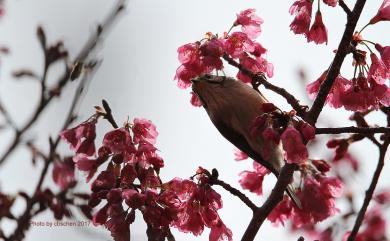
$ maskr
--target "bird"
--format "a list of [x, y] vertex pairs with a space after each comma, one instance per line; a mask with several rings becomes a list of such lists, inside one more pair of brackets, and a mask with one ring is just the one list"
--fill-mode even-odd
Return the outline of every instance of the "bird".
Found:
[[[269, 156], [268, 161], [264, 159], [262, 153], [265, 140], [260, 136], [256, 136], [252, 135], [250, 129], [256, 117], [262, 114], [260, 106], [264, 103], [269, 102], [261, 92], [240, 81], [233, 78], [208, 74], [203, 74], [191, 80], [193, 92], [199, 99], [213, 124], [222, 135], [226, 139], [239, 149], [245, 153], [252, 159], [265, 167], [278, 177], [281, 169], [285, 163], [281, 144], [274, 145]], [[301, 202], [294, 192], [293, 188], [290, 184], [285, 190], [297, 207], [301, 208]]]

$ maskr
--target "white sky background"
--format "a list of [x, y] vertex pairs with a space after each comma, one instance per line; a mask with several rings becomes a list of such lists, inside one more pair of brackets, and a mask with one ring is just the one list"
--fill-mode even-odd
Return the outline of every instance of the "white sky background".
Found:
[[[190, 92], [178, 89], [173, 79], [178, 63], [176, 50], [180, 45], [201, 39], [207, 31], [222, 33], [228, 29], [239, 11], [249, 8], [256, 8], [259, 14], [265, 21], [259, 41], [269, 50], [268, 59], [275, 65], [275, 76], [269, 81], [286, 88], [304, 102], [309, 103], [298, 81], [297, 72], [301, 67], [307, 70], [308, 80], [313, 81], [327, 68], [333, 57], [332, 50], [336, 49], [342, 34], [346, 20], [345, 15], [340, 7], [333, 9], [322, 4], [324, 21], [329, 30], [329, 45], [307, 44], [305, 39], [288, 31], [292, 18], [287, 11], [293, 1], [273, 1], [199, 0], [195, 1], [175, 0], [167, 1], [131, 0], [126, 12], [105, 41], [98, 56], [104, 60], [93, 81], [81, 107], [81, 118], [86, 118], [93, 113], [93, 106], [100, 104], [102, 97], [109, 101], [118, 123], [125, 121], [127, 116], [149, 118], [156, 124], [159, 132], [158, 145], [166, 165], [162, 172], [162, 178], [167, 181], [176, 176], [191, 177], [199, 165], [208, 169], [216, 167], [222, 179], [238, 188], [238, 173], [251, 165], [251, 161], [236, 163], [233, 159], [232, 145], [221, 137], [202, 108], [194, 108], [189, 104]], [[0, 97], [12, 113], [13, 118], [20, 124], [24, 123], [38, 101], [39, 86], [33, 81], [15, 82], [10, 75], [12, 71], [26, 66], [40, 73], [42, 66], [42, 56], [36, 36], [36, 28], [39, 23], [44, 27], [49, 43], [62, 38], [71, 56], [75, 56], [94, 28], [111, 7], [112, 1], [100, 0], [16, 0], [6, 2], [6, 16], [0, 20], [0, 45], [8, 46], [11, 50], [10, 55], [2, 57], [0, 69]], [[14, 154], [0, 170], [0, 189], [5, 192], [14, 192], [21, 189], [30, 192], [36, 184], [40, 167], [32, 167], [28, 152], [21, 150]], [[59, 100], [55, 100], [33, 131], [28, 134], [28, 138], [36, 138], [40, 146], [45, 146], [48, 135], [57, 133], [74, 92], [76, 82], [67, 87]], [[25, 241], [42, 240], [97, 240], [110, 240], [109, 233], [101, 228], [31, 228]], [[232, 229], [234, 241], [240, 239], [250, 219], [250, 211], [242, 203], [219, 188], [215, 188], [223, 195], [224, 207], [220, 213], [224, 222]], [[363, 195], [377, 162], [377, 150], [367, 142], [362, 142], [351, 147], [362, 161], [362, 178], [354, 179], [357, 192]], [[300, 235], [285, 236], [282, 228], [275, 228], [267, 222], [261, 228], [257, 240], [296, 240]], [[352, 125], [347, 121], [348, 113], [343, 110], [326, 109], [321, 117], [320, 125]], [[389, 23], [381, 23], [364, 31], [366, 38], [379, 42], [383, 45], [389, 45]], [[382, 0], [368, 1], [359, 25], [359, 29], [375, 14]], [[132, 240], [146, 240], [145, 229], [141, 215], [137, 214], [137, 222], [131, 226]], [[291, 109], [284, 100], [266, 90], [266, 97], [286, 110]], [[208, 230], [199, 238], [175, 232], [176, 240], [208, 240]], [[389, 186], [390, 167], [386, 164], [380, 184]], [[5, 148], [10, 133], [2, 132], [0, 137], [0, 151]], [[35, 218], [36, 221], [54, 221], [52, 215], [47, 212]], [[268, 178], [265, 194], [268, 194], [275, 178]], [[108, 124], [100, 122], [100, 135], [109, 128]], [[349, 57], [344, 64], [345, 73], [351, 72]], [[50, 72], [50, 81], [54, 82], [59, 69]], [[226, 73], [233, 76], [237, 71], [228, 67]], [[262, 203], [259, 197], [248, 194], [258, 204]], [[16, 211], [23, 207], [23, 202], [17, 202]], [[8, 231], [12, 229], [12, 223], [4, 223]], [[347, 4], [351, 7], [354, 1], [349, 0]], [[67, 147], [62, 146], [63, 153], [67, 152]], [[318, 151], [311, 150], [313, 158]], [[374, 116], [371, 121], [381, 122]], [[326, 148], [321, 144], [321, 151]]]

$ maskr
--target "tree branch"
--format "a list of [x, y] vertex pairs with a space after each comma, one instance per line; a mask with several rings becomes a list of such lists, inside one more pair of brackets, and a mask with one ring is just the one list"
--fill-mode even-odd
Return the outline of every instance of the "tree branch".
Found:
[[386, 154], [390, 141], [389, 136], [387, 136], [388, 139], [380, 146], [379, 151], [379, 158], [377, 166], [375, 171], [370, 185], [366, 192], [366, 193], [363, 204], [359, 212], [357, 217], [353, 228], [347, 240], [348, 241], [354, 241], [361, 225], [364, 219], [365, 214], [369, 204], [371, 200], [383, 168]]
[[349, 8], [344, 1], [345, 0], [339, 0], [339, 4], [340, 6], [344, 11], [347, 15], [349, 18], [352, 14], [352, 12]]
[[[49, 97], [43, 97], [37, 107], [32, 116], [23, 127], [16, 131], [15, 135], [13, 139], [3, 155], [0, 158], [0, 165], [4, 163], [9, 156], [19, 145], [21, 140], [25, 134], [29, 129], [38, 119], [49, 104], [54, 98], [58, 96], [61, 91], [69, 81], [70, 73], [71, 75], [72, 70], [67, 67], [65, 73], [61, 76], [57, 82], [56, 86], [55, 91], [50, 93]], [[115, 7], [111, 13], [104, 20], [102, 24], [98, 26], [96, 30], [86, 43], [84, 45], [79, 53], [73, 62], [74, 63], [84, 63], [88, 58], [90, 54], [101, 40], [104, 35], [109, 29], [116, 19], [119, 13], [123, 10], [126, 0], [121, 0], [115, 4]], [[45, 66], [44, 70], [43, 77], [41, 81], [42, 83], [46, 82], [46, 78], [48, 69]]]
[[[56, 154], [56, 150], [60, 140], [59, 134], [54, 141], [50, 141], [50, 152], [42, 170], [37, 184], [35, 189], [34, 194], [28, 201], [24, 212], [17, 220], [17, 226], [14, 231], [7, 240], [12, 241], [19, 241], [23, 240], [25, 236], [25, 231], [30, 227], [30, 221], [33, 216], [37, 214], [36, 212], [33, 212], [33, 207], [38, 201], [36, 196], [41, 189], [45, 178], [49, 169], [50, 164], [54, 161]], [[80, 81], [79, 85], [75, 94], [73, 98], [72, 104], [70, 108], [66, 119], [62, 128], [62, 130], [67, 128], [72, 121], [76, 110], [77, 105], [82, 97], [81, 93], [83, 92], [92, 78], [97, 66], [94, 66], [94, 69], [83, 77]], [[107, 28], [118, 15], [119, 11], [123, 9], [124, 0], [119, 2], [109, 16], [103, 23], [99, 29], [99, 34], [95, 34], [97, 39], [100, 35], [101, 37], [102, 29], [100, 28]], [[93, 44], [86, 44], [85, 46], [88, 50], [88, 52], [84, 48], [81, 52], [84, 57], [87, 58], [91, 50], [91, 47], [96, 45], [96, 41], [91, 40], [88, 42]], [[65, 75], [69, 76], [69, 72]]]
[[366, 134], [385, 133], [390, 133], [390, 128], [388, 127], [356, 127], [352, 126], [351, 127], [347, 127], [327, 128], [316, 128], [316, 134], [333, 134], [352, 133]]
[[283, 88], [276, 86], [272, 84], [266, 80], [265, 76], [261, 75], [255, 74], [237, 62], [226, 54], [224, 54], [223, 58], [231, 65], [235, 67], [248, 76], [255, 82], [259, 84], [264, 86], [267, 89], [271, 90], [285, 98], [288, 103], [292, 106], [299, 116], [303, 116], [306, 112], [306, 106], [303, 106], [299, 104], [299, 100], [297, 99], [291, 94]]
[[277, 181], [270, 195], [267, 199], [264, 204], [255, 211], [253, 216], [241, 240], [244, 241], [253, 241], [259, 229], [267, 217], [271, 212], [283, 198], [286, 188], [291, 181], [294, 172], [297, 168], [297, 164], [288, 164], [287, 162], [281, 170]]
[[321, 85], [320, 89], [316, 98], [310, 110], [307, 114], [305, 120], [309, 122], [310, 124], [315, 125], [324, 105], [329, 92], [331, 89], [334, 82], [340, 71], [343, 62], [346, 56], [350, 51], [350, 43], [358, 21], [364, 6], [367, 0], [357, 0], [351, 15], [350, 16], [347, 21], [346, 27], [335, 56], [333, 61], [328, 71], [325, 81]]
[[237, 197], [245, 204], [254, 212], [256, 211], [258, 207], [244, 194], [242, 192], [228, 184], [221, 180], [217, 179], [216, 180], [212, 180], [212, 184], [214, 185], [218, 185], [225, 189], [227, 191], [231, 193], [232, 195]]

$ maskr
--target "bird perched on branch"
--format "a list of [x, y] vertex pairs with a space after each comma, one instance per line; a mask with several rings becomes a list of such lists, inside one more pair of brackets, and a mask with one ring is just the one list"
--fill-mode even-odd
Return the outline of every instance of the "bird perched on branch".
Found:
[[[206, 74], [192, 80], [192, 88], [195, 94], [198, 96], [214, 125], [225, 138], [242, 151], [254, 160], [268, 169], [274, 174], [278, 176], [281, 169], [284, 164], [283, 152], [281, 145], [273, 145], [267, 156], [270, 157], [266, 160], [264, 159], [263, 150], [264, 143], [271, 140], [266, 140], [259, 136], [252, 135], [250, 129], [256, 117], [262, 114], [260, 110], [261, 105], [268, 102], [262, 94], [244, 83], [228, 77], [210, 75]], [[290, 185], [286, 190], [290, 197], [298, 207], [301, 207], [301, 203]]]

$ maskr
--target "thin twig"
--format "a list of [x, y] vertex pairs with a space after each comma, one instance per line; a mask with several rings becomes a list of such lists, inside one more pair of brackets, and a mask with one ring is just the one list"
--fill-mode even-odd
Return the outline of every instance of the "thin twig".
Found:
[[379, 158], [376, 169], [373, 176], [371, 183], [368, 189], [367, 189], [363, 204], [359, 212], [357, 217], [353, 228], [347, 240], [348, 241], [354, 241], [361, 225], [364, 219], [365, 214], [369, 204], [371, 200], [382, 171], [387, 150], [390, 140], [388, 139], [380, 146], [379, 151]]
[[[19, 145], [21, 140], [25, 134], [29, 129], [35, 123], [51, 101], [53, 99], [58, 96], [58, 94], [69, 81], [69, 78], [72, 70], [67, 67], [65, 73], [61, 76], [57, 82], [56, 89], [55, 93], [51, 93], [49, 96], [44, 98], [37, 107], [32, 116], [22, 128], [16, 132], [14, 137], [4, 154], [0, 158], [0, 165], [4, 163], [9, 156]], [[96, 30], [85, 44], [73, 62], [74, 63], [84, 63], [88, 58], [90, 54], [96, 46], [102, 39], [102, 38], [110, 28], [115, 21], [118, 15], [124, 8], [126, 0], [121, 0], [116, 3], [114, 8], [112, 12], [104, 19], [102, 24], [98, 26]], [[45, 68], [44, 76], [46, 76], [47, 69]]]
[[349, 18], [352, 14], [352, 11], [350, 9], [346, 4], [344, 1], [345, 0], [339, 0], [339, 4], [340, 6], [344, 11], [347, 15]]
[[[58, 134], [55, 141], [50, 141], [51, 145], [50, 152], [42, 170], [32, 198], [28, 200], [25, 211], [17, 220], [17, 227], [7, 240], [14, 241], [19, 241], [23, 240], [25, 236], [25, 231], [29, 228], [31, 219], [36, 213], [32, 210], [37, 201], [36, 195], [40, 192], [45, 178], [47, 174], [49, 167], [55, 158], [56, 154], [56, 149], [60, 141]], [[67, 117], [65, 121], [62, 129], [66, 129], [71, 122], [76, 111], [77, 105], [81, 98], [81, 90], [85, 89], [96, 70], [96, 65], [94, 70], [83, 77], [79, 84], [78, 89], [74, 97]], [[118, 16], [119, 10], [117, 9], [123, 10], [123, 2], [121, 1], [114, 9], [114, 10], [109, 16], [106, 20], [99, 28], [99, 34], [96, 35], [96, 39], [100, 37], [102, 32], [102, 28], [106, 28], [110, 26], [115, 18]], [[91, 44], [87, 44], [83, 47], [88, 48], [88, 52], [84, 49], [81, 52], [83, 57], [87, 58], [92, 48], [96, 45], [97, 41], [90, 40], [89, 43]]]
[[223, 57], [229, 64], [237, 68], [243, 73], [251, 78], [254, 82], [258, 82], [258, 84], [262, 85], [266, 88], [280, 95], [285, 98], [288, 103], [292, 106], [299, 116], [303, 116], [306, 112], [306, 107], [299, 104], [299, 100], [297, 99], [291, 94], [283, 88], [274, 85], [267, 81], [265, 77], [261, 75], [257, 75], [252, 72], [237, 62], [226, 54]]
[[118, 126], [112, 114], [111, 108], [110, 107], [107, 101], [103, 99], [102, 102], [103, 107], [106, 113], [105, 112], [104, 119], [108, 119], [107, 120], [114, 128], [118, 128]]
[[221, 180], [217, 179], [212, 181], [212, 184], [221, 186], [223, 188], [227, 191], [231, 193], [233, 195], [237, 197], [245, 204], [254, 212], [256, 211], [258, 207], [244, 194], [242, 192]]
[[347, 21], [346, 27], [339, 45], [336, 54], [330, 67], [327, 74], [325, 81], [321, 85], [320, 89], [316, 98], [310, 110], [307, 114], [305, 120], [309, 122], [310, 124], [315, 125], [324, 105], [329, 92], [337, 76], [339, 75], [341, 67], [347, 54], [350, 52], [350, 43], [352, 39], [357, 23], [359, 19], [364, 6], [367, 0], [357, 0], [351, 15]]
[[351, 127], [347, 127], [327, 128], [316, 128], [316, 134], [333, 134], [352, 133], [366, 134], [385, 133], [390, 133], [390, 128], [388, 127], [356, 127], [352, 126]]
[[259, 229], [267, 217], [271, 212], [283, 198], [286, 188], [291, 181], [293, 174], [297, 167], [297, 164], [286, 164], [281, 170], [277, 181], [270, 195], [262, 206], [255, 211], [253, 216], [241, 240], [244, 241], [253, 241]]

